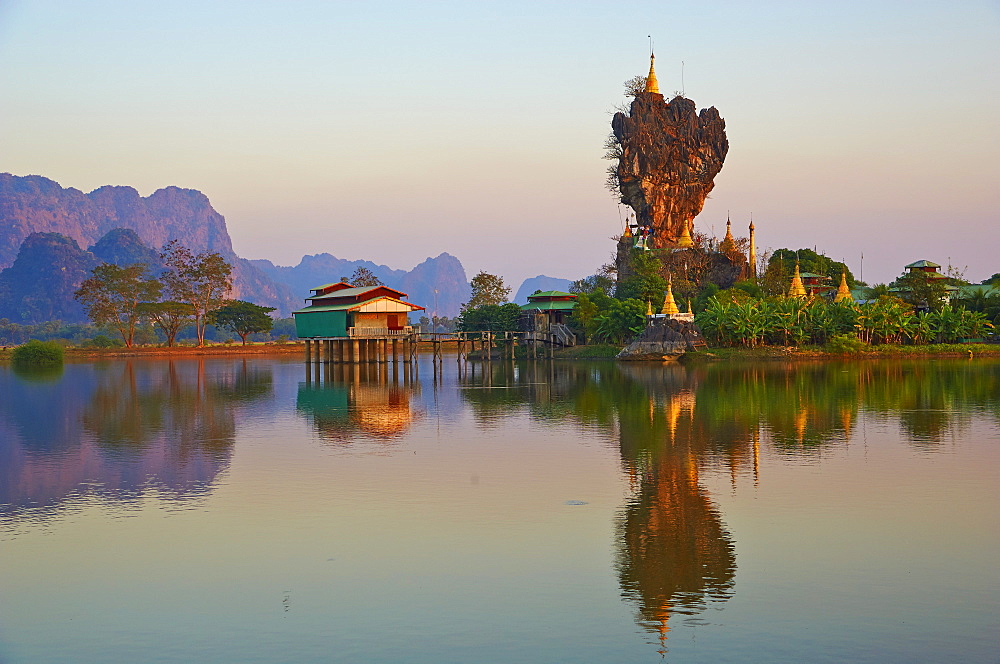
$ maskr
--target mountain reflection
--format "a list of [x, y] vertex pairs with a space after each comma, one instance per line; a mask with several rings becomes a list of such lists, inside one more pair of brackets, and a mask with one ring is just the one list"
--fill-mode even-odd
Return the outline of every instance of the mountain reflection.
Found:
[[616, 542], [618, 575], [623, 596], [637, 606], [637, 623], [660, 639], [664, 653], [671, 615], [696, 615], [713, 602], [726, 600], [734, 591], [736, 566], [734, 540], [698, 478], [700, 469], [727, 469], [734, 483], [741, 474], [762, 482], [759, 459], [762, 448], [783, 455], [812, 456], [831, 446], [849, 445], [862, 419], [895, 423], [909, 444], [930, 449], [966, 428], [974, 411], [990, 413], [1000, 421], [1000, 362], [993, 360], [917, 361], [888, 362], [772, 362], [754, 365], [710, 364], [688, 367], [680, 364], [542, 363], [523, 365], [488, 364], [464, 377], [462, 395], [480, 426], [489, 427], [512, 411], [526, 411], [538, 424], [575, 422], [585, 429], [601, 431], [618, 450], [632, 493], [621, 513]]
[[243, 361], [225, 362], [200, 360], [156, 361], [126, 360], [118, 362], [68, 366], [61, 381], [48, 383], [26, 382], [8, 372], [0, 372], [4, 398], [0, 404], [0, 461], [4, 480], [0, 485], [0, 511], [19, 513], [52, 507], [90, 493], [131, 501], [151, 487], [170, 498], [179, 499], [203, 493], [230, 461], [235, 434], [237, 411], [242, 404], [269, 396], [272, 389], [270, 367], [257, 368]]
[[299, 384], [295, 409], [311, 422], [316, 433], [321, 439], [339, 446], [347, 446], [359, 441], [374, 441], [384, 445], [402, 437], [423, 413], [411, 405], [411, 398], [418, 390], [418, 384], [411, 380], [409, 365], [402, 368], [402, 379], [399, 368], [372, 364], [335, 364], [306, 367], [307, 380]]

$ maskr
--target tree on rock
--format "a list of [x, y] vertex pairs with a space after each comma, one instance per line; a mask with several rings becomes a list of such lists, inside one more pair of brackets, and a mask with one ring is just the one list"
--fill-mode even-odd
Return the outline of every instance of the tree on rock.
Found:
[[502, 277], [494, 275], [481, 271], [470, 281], [471, 291], [470, 300], [461, 307], [463, 311], [486, 305], [500, 305], [508, 301], [512, 289], [505, 285]]
[[276, 309], [272, 307], [266, 307], [243, 301], [237, 300], [231, 302], [224, 306], [211, 312], [208, 317], [210, 323], [222, 329], [229, 329], [241, 337], [243, 345], [246, 345], [246, 338], [250, 333], [269, 332], [273, 326], [273, 320], [268, 314]]
[[204, 252], [195, 254], [175, 240], [165, 245], [160, 255], [168, 269], [161, 277], [173, 299], [192, 306], [198, 346], [203, 346], [208, 314], [226, 304], [226, 295], [232, 290], [232, 266], [217, 252]]
[[139, 263], [123, 266], [105, 263], [92, 269], [93, 276], [84, 281], [74, 295], [75, 299], [81, 302], [89, 318], [97, 325], [106, 325], [114, 328], [120, 333], [127, 347], [132, 347], [135, 335], [135, 329], [141, 317], [139, 306], [143, 301], [159, 299], [162, 288], [160, 282], [148, 275], [147, 264]]

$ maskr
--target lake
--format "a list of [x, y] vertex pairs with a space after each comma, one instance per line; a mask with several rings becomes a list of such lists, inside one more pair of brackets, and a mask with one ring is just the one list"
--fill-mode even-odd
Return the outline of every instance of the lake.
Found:
[[460, 364], [448, 356], [437, 372], [427, 357], [412, 371], [375, 366], [307, 368], [300, 360], [252, 358], [129, 360], [73, 364], [41, 375], [0, 367], [0, 661], [5, 664], [64, 662], [994, 662], [1000, 661], [1000, 362], [988, 359], [671, 365], [564, 362]]

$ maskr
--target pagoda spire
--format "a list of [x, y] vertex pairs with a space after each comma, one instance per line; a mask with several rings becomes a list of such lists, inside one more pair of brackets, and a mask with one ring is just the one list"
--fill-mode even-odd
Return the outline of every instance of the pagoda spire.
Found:
[[802, 282], [800, 273], [799, 262], [796, 260], [795, 269], [790, 288], [789, 297], [805, 298], [807, 294]]
[[853, 297], [847, 285], [846, 278], [846, 271], [842, 271], [842, 279], [834, 300], [836, 302], [846, 301], [853, 302]]
[[731, 230], [731, 222], [727, 214], [727, 230], [723, 242], [721, 243], [720, 250], [725, 253], [736, 251], [736, 245]]
[[672, 291], [672, 275], [668, 279], [667, 288], [663, 305], [660, 313], [664, 315], [671, 315], [679, 313], [679, 309], [675, 301]]
[[749, 254], [748, 258], [749, 262], [750, 273], [753, 278], [757, 278], [756, 261], [756, 249], [754, 229], [754, 225], [752, 221], [752, 214], [749, 226]]
[[683, 231], [677, 242], [677, 246], [680, 248], [690, 248], [694, 246], [694, 243], [691, 235], [690, 228], [693, 222], [693, 219], [689, 219], [684, 222]]
[[651, 52], [650, 59], [650, 66], [649, 73], [646, 79], [644, 92], [649, 93], [659, 94], [658, 82], [654, 70], [654, 65], [655, 55]]

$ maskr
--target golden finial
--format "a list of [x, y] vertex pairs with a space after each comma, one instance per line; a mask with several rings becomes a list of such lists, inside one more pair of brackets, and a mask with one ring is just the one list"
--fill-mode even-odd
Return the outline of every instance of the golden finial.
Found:
[[794, 275], [790, 287], [789, 296], [792, 297], [804, 298], [807, 294], [802, 282], [800, 274], [799, 263], [800, 262], [796, 261]]
[[667, 288], [663, 305], [660, 313], [664, 315], [671, 315], [679, 313], [679, 309], [675, 301], [672, 291], [672, 275], [668, 280]]
[[652, 93], [659, 94], [658, 84], [654, 69], [654, 63], [655, 55], [651, 53], [650, 58], [650, 66], [649, 73], [646, 79], [645, 87], [644, 91], [647, 93]]
[[848, 301], [853, 302], [853, 297], [847, 285], [846, 278], [846, 271], [843, 271], [841, 282], [834, 300], [835, 302]]
[[693, 222], [693, 219], [689, 219], [684, 222], [683, 227], [683, 231], [677, 242], [677, 246], [680, 248], [690, 248], [694, 246], [694, 243], [690, 231], [690, 226]]
[[647, 309], [646, 316], [650, 318], [653, 314], [653, 312], [651, 306], [651, 301], [647, 299]]

